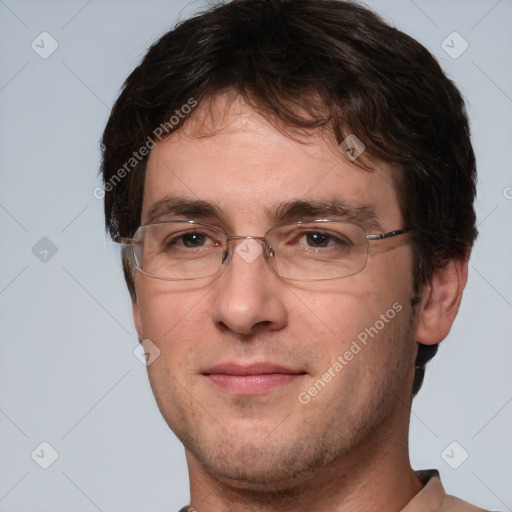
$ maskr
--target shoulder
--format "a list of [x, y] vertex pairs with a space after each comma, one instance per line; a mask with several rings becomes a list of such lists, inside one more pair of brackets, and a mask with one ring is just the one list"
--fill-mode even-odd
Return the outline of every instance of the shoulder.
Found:
[[490, 512], [486, 510], [475, 506], [456, 497], [450, 495], [446, 495], [441, 508], [439, 512]]
[[402, 512], [415, 512], [419, 511], [432, 512], [488, 512], [461, 499], [446, 493], [442, 484], [437, 470], [426, 470], [417, 472], [417, 476], [424, 485], [423, 489], [413, 498]]

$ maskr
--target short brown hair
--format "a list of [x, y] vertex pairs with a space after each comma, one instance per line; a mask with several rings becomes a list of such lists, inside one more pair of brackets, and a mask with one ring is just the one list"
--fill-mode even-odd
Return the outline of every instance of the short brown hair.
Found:
[[[476, 191], [476, 166], [463, 99], [457, 88], [445, 75], [434, 57], [417, 41], [387, 24], [374, 13], [353, 2], [337, 0], [235, 0], [219, 5], [180, 23], [152, 46], [140, 64], [127, 79], [104, 130], [102, 171], [105, 187], [105, 224], [111, 236], [131, 236], [140, 224], [145, 171], [147, 157], [135, 162], [131, 171], [125, 164], [182, 105], [194, 98], [199, 103], [226, 90], [234, 90], [256, 109], [292, 128], [311, 129], [327, 126], [339, 143], [349, 134], [355, 134], [366, 146], [365, 155], [391, 164], [400, 170], [396, 185], [406, 227], [411, 228], [415, 265], [415, 296], [431, 277], [434, 269], [444, 265], [450, 258], [466, 258], [477, 235], [473, 205]], [[426, 364], [438, 347], [419, 345], [413, 394], [421, 388]], [[135, 292], [131, 270], [124, 259], [125, 276], [132, 298]], [[167, 133], [177, 131], [187, 120], [181, 118]], [[112, 181], [124, 166], [123, 179]]]

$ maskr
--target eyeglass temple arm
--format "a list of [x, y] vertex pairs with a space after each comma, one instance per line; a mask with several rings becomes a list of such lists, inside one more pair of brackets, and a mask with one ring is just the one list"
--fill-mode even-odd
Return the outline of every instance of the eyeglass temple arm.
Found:
[[132, 238], [128, 238], [117, 236], [119, 237], [115, 237], [114, 242], [116, 243], [128, 245], [137, 242], [137, 240]]
[[392, 237], [403, 234], [410, 230], [406, 229], [398, 229], [400, 230], [395, 230], [387, 233], [375, 234], [370, 234], [365, 237], [369, 240], [381, 240], [383, 239]]

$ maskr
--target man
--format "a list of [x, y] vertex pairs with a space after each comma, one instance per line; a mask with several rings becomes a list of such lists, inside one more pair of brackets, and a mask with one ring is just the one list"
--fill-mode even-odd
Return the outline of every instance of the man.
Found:
[[161, 413], [185, 447], [190, 479], [190, 510], [212, 511], [475, 511], [482, 510], [445, 494], [436, 471], [413, 472], [408, 457], [408, 429], [411, 401], [422, 385], [425, 366], [449, 331], [457, 313], [467, 277], [467, 262], [475, 236], [475, 161], [462, 97], [424, 47], [357, 4], [334, 0], [234, 0], [181, 23], [161, 38], [128, 78], [105, 129], [103, 163], [106, 225], [113, 238], [124, 244], [123, 265], [132, 300], [135, 325], [147, 355], [149, 379]]

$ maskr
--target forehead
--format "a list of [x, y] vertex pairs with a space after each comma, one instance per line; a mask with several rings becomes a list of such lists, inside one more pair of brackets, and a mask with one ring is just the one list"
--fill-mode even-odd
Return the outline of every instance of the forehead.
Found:
[[239, 221], [255, 225], [260, 222], [273, 220], [271, 212], [278, 212], [282, 203], [343, 203], [352, 207], [372, 210], [379, 222], [397, 222], [401, 219], [393, 177], [394, 170], [383, 164], [374, 164], [369, 170], [353, 163], [340, 151], [332, 133], [321, 129], [299, 133], [278, 128], [238, 96], [226, 94], [216, 97], [196, 109], [180, 131], [174, 133], [156, 144], [149, 157], [145, 180], [142, 223], [148, 222], [157, 204], [170, 197], [180, 200], [208, 202], [215, 206], [215, 214], [227, 222]]

